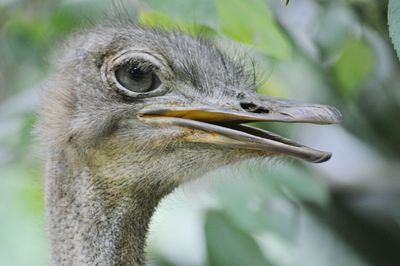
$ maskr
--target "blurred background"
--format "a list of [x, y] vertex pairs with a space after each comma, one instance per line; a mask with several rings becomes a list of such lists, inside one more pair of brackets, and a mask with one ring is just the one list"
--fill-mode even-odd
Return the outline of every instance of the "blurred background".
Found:
[[283, 162], [247, 163], [214, 172], [177, 190], [162, 202], [152, 222], [148, 248], [149, 265], [248, 265], [307, 266], [400, 265], [400, 64], [389, 37], [387, 19], [388, 0], [291, 0], [286, 7], [284, 0], [134, 0], [116, 1], [94, 0], [0, 0], [0, 265], [49, 265], [43, 204], [43, 163], [41, 147], [32, 136], [40, 87], [49, 70], [49, 56], [70, 33], [104, 18], [104, 13], [115, 5], [124, 5], [128, 13], [146, 25], [160, 25], [168, 29], [178, 26], [185, 31], [200, 31], [230, 46], [233, 42], [245, 47], [254, 56], [265, 83], [259, 89], [259, 93], [333, 105], [343, 112], [343, 124], [334, 126], [268, 125], [269, 129], [317, 148], [334, 152], [332, 159], [325, 164], [315, 165], [289, 159]]

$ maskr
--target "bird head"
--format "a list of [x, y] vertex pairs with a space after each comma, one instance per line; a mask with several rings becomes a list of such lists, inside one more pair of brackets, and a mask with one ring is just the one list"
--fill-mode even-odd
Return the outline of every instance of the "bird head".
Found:
[[58, 61], [57, 67], [45, 90], [41, 115], [41, 129], [50, 150], [73, 154], [67, 158], [74, 158], [99, 172], [111, 177], [128, 176], [134, 179], [149, 177], [149, 180], [160, 182], [167, 176], [176, 184], [192, 176], [198, 176], [211, 169], [246, 159], [289, 156], [317, 163], [330, 159], [330, 153], [310, 148], [278, 135], [245, 124], [252, 122], [274, 122], [328, 124], [340, 122], [340, 114], [336, 109], [328, 106], [302, 103], [258, 94], [254, 70], [244, 59], [225, 53], [217, 44], [201, 37], [194, 37], [182, 33], [143, 28], [126, 22], [114, 22], [78, 34], [64, 46], [64, 55]]

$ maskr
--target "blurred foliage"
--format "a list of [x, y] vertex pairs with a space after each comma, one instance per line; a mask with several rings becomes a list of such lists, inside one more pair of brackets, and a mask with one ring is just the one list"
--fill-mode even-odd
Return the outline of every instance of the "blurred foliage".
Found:
[[339, 58], [333, 68], [334, 75], [341, 88], [344, 95], [352, 95], [356, 93], [355, 90], [360, 88], [361, 82], [364, 82], [366, 78], [371, 72], [373, 67], [374, 61], [373, 55], [371, 50], [365, 42], [357, 40], [349, 40], [345, 45]]
[[[237, 172], [246, 179], [235, 177], [235, 169], [223, 173], [208, 192], [218, 203], [211, 206], [203, 204], [199, 212], [204, 214], [203, 241], [183, 243], [205, 251], [198, 261], [190, 259], [194, 254], [179, 253], [181, 243], [154, 248], [153, 265], [346, 265], [399, 265], [400, 235], [399, 231], [400, 207], [393, 203], [400, 200], [398, 167], [400, 154], [400, 126], [397, 122], [400, 114], [400, 66], [391, 42], [399, 54], [400, 46], [400, 10], [399, 1], [390, 0], [388, 12], [388, 2], [375, 0], [345, 0], [341, 1], [307, 0], [282, 1], [278, 0], [133, 0], [125, 2], [129, 14], [137, 15], [140, 23], [151, 26], [161, 26], [169, 30], [178, 28], [191, 34], [204, 34], [226, 44], [239, 43], [254, 57], [267, 82], [260, 87], [259, 92], [311, 101], [324, 102], [338, 106], [344, 117], [343, 127], [327, 134], [320, 131], [312, 135], [314, 128], [305, 132], [312, 142], [329, 139], [317, 144], [339, 152], [325, 168], [294, 162], [270, 169], [271, 164], [261, 163], [250, 164]], [[72, 32], [102, 20], [104, 12], [111, 7], [110, 1], [86, 0], [79, 1], [65, 0], [2, 0], [0, 4], [0, 193], [0, 265], [47, 265], [48, 261], [44, 220], [42, 164], [40, 147], [32, 136], [38, 99], [38, 87], [49, 71], [47, 62], [54, 49]], [[258, 125], [285, 135], [300, 137], [290, 126]], [[183, 231], [187, 221], [183, 220], [172, 229]], [[171, 219], [172, 213], [163, 217], [164, 221]], [[389, 31], [385, 22], [388, 13]], [[170, 254], [180, 254], [179, 258]]]
[[211, 28], [205, 25], [181, 22], [173, 19], [160, 13], [152, 12], [142, 12], [138, 19], [140, 25], [152, 27], [161, 27], [165, 30], [170, 30], [170, 31], [178, 29], [186, 33], [193, 35], [199, 34], [206, 35], [210, 37], [217, 33]]
[[281, 59], [288, 58], [290, 51], [290, 45], [280, 29], [276, 24], [273, 18], [272, 12], [268, 9], [266, 1], [262, 0], [252, 0], [248, 1], [234, 0], [216, 0], [216, 6], [222, 31], [226, 35], [236, 41], [246, 44], [252, 45], [258, 48], [266, 55], [272, 56]]
[[205, 227], [205, 231], [207, 243], [207, 250], [209, 257], [209, 265], [229, 265], [236, 266], [245, 265], [264, 266], [273, 265], [266, 260], [260, 248], [252, 237], [251, 237], [244, 231], [239, 228], [220, 212], [212, 211], [206, 215]]

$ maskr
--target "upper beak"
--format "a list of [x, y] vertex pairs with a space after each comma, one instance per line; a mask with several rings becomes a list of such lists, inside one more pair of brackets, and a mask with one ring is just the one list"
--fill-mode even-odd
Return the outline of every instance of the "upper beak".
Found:
[[332, 124], [340, 122], [341, 118], [340, 112], [335, 108], [329, 106], [313, 104], [304, 104], [289, 100], [275, 98], [259, 95], [255, 101], [246, 102], [242, 102], [237, 105], [242, 108], [217, 108], [209, 106], [185, 107], [181, 107], [172, 106], [171, 104], [143, 110], [138, 114], [138, 118], [145, 122], [151, 123], [175, 125], [187, 128], [200, 130], [209, 134], [192, 134], [187, 139], [191, 141], [211, 143], [228, 145], [240, 148], [263, 151], [267, 154], [275, 154], [286, 155], [300, 158], [312, 162], [322, 162], [327, 161], [331, 157], [330, 153], [313, 149], [299, 144], [293, 141], [267, 131], [245, 125], [242, 123], [255, 122], [284, 122], [295, 123]]

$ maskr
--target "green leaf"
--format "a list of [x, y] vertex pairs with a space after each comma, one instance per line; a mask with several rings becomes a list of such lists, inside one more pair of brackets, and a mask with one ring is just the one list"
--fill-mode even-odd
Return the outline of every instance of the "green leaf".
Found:
[[260, 184], [280, 192], [298, 202], [309, 202], [321, 205], [327, 204], [328, 200], [328, 193], [327, 189], [321, 181], [312, 177], [306, 169], [293, 165], [288, 165], [278, 170], [273, 169], [267, 172], [259, 173], [258, 178]]
[[251, 179], [251, 180], [235, 182], [223, 182], [223, 185], [217, 186], [218, 190], [217, 194], [226, 214], [239, 226], [243, 229], [249, 232], [256, 233], [271, 231], [282, 236], [286, 232], [290, 231], [290, 226], [285, 222], [290, 222], [287, 216], [284, 217], [285, 221], [284, 223], [280, 223], [278, 227], [271, 218], [273, 215], [281, 217], [280, 214], [275, 213], [268, 207], [272, 196], [270, 191], [266, 191], [263, 186], [259, 184], [256, 180]]
[[275, 22], [272, 13], [268, 8], [265, 0], [251, 0], [247, 1], [237, 0], [216, 0], [216, 5], [222, 30], [226, 35], [235, 40], [245, 44], [252, 45], [259, 49], [263, 54], [279, 59], [284, 59], [289, 57], [291, 50], [291, 48], [287, 39]]
[[174, 20], [162, 14], [154, 12], [142, 12], [139, 16], [138, 22], [142, 25], [143, 25], [151, 27], [162, 27], [167, 30], [171, 30], [178, 27], [179, 23], [178, 23]]
[[398, 0], [389, 0], [388, 9], [388, 17], [389, 31], [392, 42], [399, 58], [400, 60], [400, 1]]
[[267, 261], [258, 245], [252, 237], [233, 224], [223, 213], [216, 211], [211, 211], [206, 214], [205, 231], [206, 241], [209, 263], [212, 266], [239, 266], [243, 265], [262, 266], [273, 265]]
[[142, 12], [139, 16], [139, 23], [146, 26], [153, 27], [160, 27], [168, 31], [176, 30], [178, 29], [189, 34], [200, 34], [212, 36], [216, 34], [215, 30], [207, 26], [203, 25], [186, 23], [181, 21], [176, 20], [172, 18], [162, 14], [154, 12]]
[[[295, 228], [294, 223], [298, 210], [294, 202], [311, 202], [322, 206], [328, 202], [328, 195], [326, 187], [321, 182], [314, 178], [312, 178], [310, 173], [301, 167], [289, 164], [283, 168], [277, 169], [270, 169], [268, 163], [262, 166], [257, 164], [250, 167], [246, 165], [239, 171], [242, 171], [238, 176], [247, 176], [245, 180], [240, 179], [233, 182], [223, 181], [217, 182], [216, 188], [218, 197], [226, 215], [245, 231], [256, 234], [267, 231], [285, 240], [292, 240]], [[235, 179], [236, 172], [227, 175], [234, 175], [229, 178]], [[221, 175], [221, 179], [217, 178], [215, 179], [223, 180]], [[225, 170], [223, 175], [226, 176]]]
[[346, 43], [343, 50], [341, 55], [336, 63], [333, 68], [333, 74], [341, 89], [343, 94], [348, 95], [354, 95], [357, 90], [360, 86], [364, 82], [371, 72], [373, 68], [374, 63], [374, 59], [371, 48], [362, 40], [352, 39]]
[[167, 1], [163, 0], [147, 0], [146, 3], [148, 4], [156, 11], [178, 20], [193, 24], [201, 24], [206, 25], [211, 28], [218, 28], [217, 14], [214, 2], [214, 0], [170, 0]]

